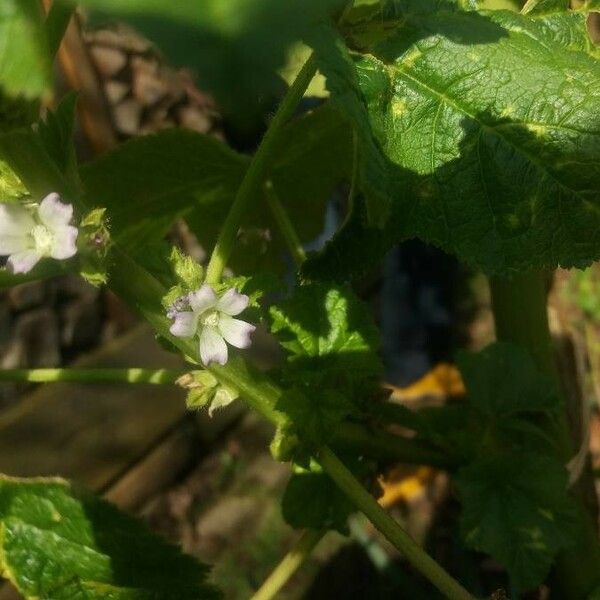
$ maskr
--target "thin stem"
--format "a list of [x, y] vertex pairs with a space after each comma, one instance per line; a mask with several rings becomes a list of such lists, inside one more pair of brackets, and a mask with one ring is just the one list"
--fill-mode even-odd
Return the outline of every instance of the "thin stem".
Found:
[[268, 577], [250, 600], [271, 600], [276, 597], [282, 588], [304, 563], [320, 540], [325, 535], [326, 531], [314, 530], [306, 530], [302, 534], [293, 547]]
[[306, 259], [306, 254], [294, 227], [271, 182], [265, 183], [265, 195], [271, 211], [286, 242], [289, 250], [298, 268], [303, 264]]
[[312, 54], [304, 65], [284, 98], [271, 122], [269, 128], [256, 152], [241, 184], [219, 235], [208, 265], [206, 279], [207, 283], [218, 283], [228, 260], [232, 252], [237, 234], [243, 217], [265, 177], [273, 150], [278, 140], [282, 127], [292, 116], [306, 89], [316, 73], [316, 60]]
[[48, 44], [49, 56], [54, 57], [57, 53], [73, 14], [73, 7], [67, 4], [54, 0], [50, 7], [46, 21], [46, 33]]
[[92, 383], [117, 383], [171, 385], [175, 384], [178, 379], [189, 371], [179, 370], [130, 368], [126, 369], [80, 368], [43, 368], [39, 369], [14, 369], [0, 370], [0, 382], [56, 383], [61, 382]]
[[451, 600], [473, 600], [473, 596], [453, 578], [409, 536], [407, 532], [384, 510], [329, 448], [323, 447], [319, 451], [318, 460], [323, 468], [360, 511], [364, 513], [378, 530], [396, 547], [417, 570], [423, 575], [447, 598]]
[[[319, 451], [319, 459], [322, 466], [340, 488], [389, 540], [406, 555], [408, 560], [451, 600], [473, 600], [468, 592], [446, 573], [443, 568], [412, 540], [408, 534], [380, 507], [372, 496], [360, 484], [329, 448], [325, 447]], [[162, 312], [158, 312], [158, 299], [165, 293], [161, 285], [146, 271], [120, 250], [114, 249], [120, 259], [115, 261], [110, 280], [112, 288], [127, 301], [141, 312], [160, 334], [181, 350], [185, 355], [193, 356], [195, 351], [193, 342], [172, 336], [169, 332], [169, 323]], [[252, 370], [241, 360], [224, 366], [211, 365], [210, 370], [220, 382], [230, 385], [256, 410], [275, 425], [283, 423], [283, 416], [275, 409], [283, 391], [267, 377]]]

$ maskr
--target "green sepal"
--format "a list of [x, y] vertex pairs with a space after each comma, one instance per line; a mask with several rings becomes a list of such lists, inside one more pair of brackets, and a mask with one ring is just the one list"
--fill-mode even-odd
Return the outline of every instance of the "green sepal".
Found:
[[226, 407], [239, 397], [239, 392], [231, 386], [219, 383], [216, 377], [208, 371], [204, 370], [197, 370], [189, 373], [179, 379], [176, 383], [188, 390], [186, 401], [186, 405], [189, 410], [198, 410], [207, 407], [209, 416], [216, 410]]

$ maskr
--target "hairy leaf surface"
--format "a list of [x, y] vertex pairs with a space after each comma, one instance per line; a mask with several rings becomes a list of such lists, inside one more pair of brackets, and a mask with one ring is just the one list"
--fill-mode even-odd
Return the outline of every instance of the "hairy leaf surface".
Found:
[[297, 385], [305, 388], [309, 394], [329, 389], [352, 396], [355, 391], [369, 389], [383, 371], [377, 353], [379, 341], [377, 330], [366, 307], [348, 287], [331, 287], [321, 284], [312, 284], [298, 287], [291, 299], [271, 308], [272, 330], [288, 353], [290, 368], [284, 375]]
[[[395, 3], [393, 13], [353, 25], [345, 32], [352, 45], [370, 53], [355, 56], [355, 72], [378, 144], [388, 161], [387, 169], [393, 181], [392, 214], [384, 233], [368, 227], [362, 214], [355, 215], [347, 222], [351, 232], [332, 245], [321, 264], [307, 267], [313, 276], [334, 273], [338, 278], [363, 269], [396, 241], [417, 236], [454, 254], [466, 262], [491, 273], [506, 273], [531, 268], [585, 265], [600, 256], [600, 64], [597, 51], [587, 37], [584, 12], [557, 11], [526, 16], [507, 11], [459, 12], [443, 1], [436, 13], [410, 0]], [[362, 246], [363, 260], [345, 267], [338, 258], [345, 255], [350, 243]], [[352, 90], [355, 82], [347, 80], [343, 89]]]

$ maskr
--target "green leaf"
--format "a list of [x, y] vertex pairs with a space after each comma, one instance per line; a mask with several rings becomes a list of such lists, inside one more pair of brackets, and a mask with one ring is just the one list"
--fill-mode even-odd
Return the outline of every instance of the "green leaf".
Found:
[[323, 27], [310, 38], [320, 72], [327, 78], [327, 86], [332, 100], [346, 116], [349, 127], [353, 129], [358, 147], [358, 163], [356, 167], [362, 190], [365, 194], [367, 201], [367, 211], [370, 223], [382, 225], [388, 217], [390, 206], [390, 199], [393, 193], [388, 162], [379, 145], [366, 107], [363, 100], [363, 92], [360, 87], [359, 75], [356, 70], [351, 56], [344, 43], [331, 28]]
[[2, 477], [0, 481], [0, 566], [3, 576], [7, 577], [26, 598], [50, 598], [57, 600], [80, 598], [94, 599], [109, 598], [134, 600], [201, 600], [220, 596], [206, 581], [207, 568], [147, 531], [141, 523], [121, 513], [111, 505], [59, 479], [17, 479]]
[[336, 530], [345, 536], [349, 533], [347, 521], [348, 517], [354, 510], [353, 505], [337, 487], [335, 483], [313, 463], [310, 470], [295, 467], [295, 471], [288, 483], [282, 499], [282, 514], [287, 523], [297, 529], [307, 528], [312, 529], [329, 529]]
[[297, 431], [302, 439], [315, 447], [327, 443], [335, 432], [336, 426], [346, 417], [353, 412], [354, 407], [351, 400], [339, 392], [326, 389], [320, 391], [316, 389], [303, 393], [296, 389], [291, 389], [283, 393], [276, 406], [277, 410], [287, 415], [293, 426], [293, 431]]
[[55, 111], [48, 111], [44, 120], [38, 124], [38, 132], [41, 140], [47, 152], [63, 175], [75, 185], [79, 185], [76, 152], [74, 142], [74, 132], [76, 115], [77, 93], [71, 92], [62, 99]]
[[521, 592], [538, 586], [547, 576], [557, 552], [575, 543], [578, 533], [576, 525], [576, 508], [567, 493], [567, 471], [561, 464], [549, 458], [531, 453], [513, 453], [502, 456], [481, 459], [459, 472], [456, 482], [463, 505], [461, 524], [462, 534], [467, 544], [474, 549], [488, 553], [508, 569], [513, 584]]
[[0, 161], [0, 202], [5, 203], [17, 201], [28, 194], [27, 190], [19, 178], [9, 166], [4, 161]]
[[161, 238], [175, 219], [198, 204], [207, 205], [233, 195], [243, 176], [247, 163], [246, 159], [215, 139], [186, 130], [172, 129], [160, 133], [132, 140], [92, 162], [82, 166], [80, 172], [86, 195], [91, 204], [106, 207], [114, 236], [128, 244], [133, 232], [140, 238]]
[[493, 456], [508, 449], [553, 454], [558, 450], [555, 437], [547, 432], [554, 427], [562, 405], [562, 400], [552, 380], [538, 370], [531, 356], [520, 347], [504, 342], [492, 344], [480, 352], [474, 353], [460, 352], [457, 360], [467, 391], [466, 403], [454, 404], [438, 407], [426, 407], [410, 415], [413, 428], [421, 439], [443, 449], [455, 458], [458, 463], [466, 464], [472, 462], [474, 456], [481, 457]]
[[368, 309], [353, 293], [350, 289], [342, 286], [332, 287], [321, 284], [309, 284], [296, 289], [293, 298], [271, 308], [272, 330], [288, 353], [289, 368], [284, 376], [306, 394], [319, 396], [326, 388], [353, 398], [359, 398], [372, 391], [383, 370], [378, 356], [379, 336]]
[[285, 64], [287, 50], [310, 30], [314, 22], [327, 16], [343, 3], [338, 0], [289, 0], [283, 4], [278, 0], [203, 0], [201, 11], [193, 2], [157, 0], [86, 0], [80, 4], [103, 11], [108, 15], [126, 19], [155, 42], [174, 64], [194, 69], [205, 87], [216, 94], [221, 107], [240, 121], [255, 116], [263, 99], [276, 97], [283, 86], [276, 74], [277, 69]]
[[49, 91], [51, 84], [51, 68], [40, 3], [36, 0], [3, 0], [0, 7], [0, 39], [2, 43], [0, 49], [0, 90], [6, 97], [34, 99], [44, 95]]
[[530, 355], [522, 348], [513, 344], [502, 342], [497, 342], [476, 353], [460, 352], [457, 360], [467, 391], [470, 405], [489, 418], [500, 419], [524, 413], [555, 413], [561, 406], [561, 399], [551, 378], [541, 373]]
[[[301, 242], [308, 243], [318, 237], [324, 229], [327, 205], [338, 185], [351, 177], [352, 153], [352, 135], [346, 121], [333, 106], [326, 104], [295, 119], [284, 127], [280, 141], [273, 153], [274, 162], [269, 174], [276, 193], [294, 226]], [[288, 252], [286, 245], [262, 193], [254, 201], [253, 210], [249, 211], [242, 223], [236, 246], [228, 264], [235, 273], [251, 273], [268, 270], [277, 273], [283, 273], [286, 266], [284, 259]], [[202, 205], [186, 216], [186, 221], [205, 248], [212, 248], [216, 240], [233, 199], [228, 197], [208, 207]]]
[[[359, 244], [371, 263], [395, 242], [415, 236], [451, 252], [463, 261], [489, 273], [506, 273], [533, 268], [584, 266], [600, 256], [600, 128], [600, 55], [586, 34], [586, 13], [574, 12], [526, 16], [509, 11], [454, 11], [449, 4], [434, 13], [409, 0], [395, 3], [395, 13], [345, 30], [350, 44], [370, 54], [356, 55], [354, 67], [371, 126], [388, 161], [387, 169], [393, 182], [393, 209], [384, 234], [367, 225], [361, 213], [351, 220], [354, 236], [343, 235], [327, 250], [330, 267], [339, 265], [333, 258], [351, 253], [350, 244]], [[346, 277], [353, 274], [353, 262], [344, 269]]]

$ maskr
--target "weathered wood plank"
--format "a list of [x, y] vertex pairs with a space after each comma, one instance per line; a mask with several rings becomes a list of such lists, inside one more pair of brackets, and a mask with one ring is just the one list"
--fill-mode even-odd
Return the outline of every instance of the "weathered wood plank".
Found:
[[[75, 480], [95, 490], [102, 489], [139, 458], [185, 415], [184, 391], [169, 386], [53, 384], [39, 387], [13, 409], [0, 415], [0, 472], [18, 476], [59, 475]], [[177, 368], [183, 366], [179, 358], [162, 350], [154, 340], [151, 331], [145, 326], [141, 326], [121, 338], [77, 362], [77, 366], [124, 367], [128, 366]]]

